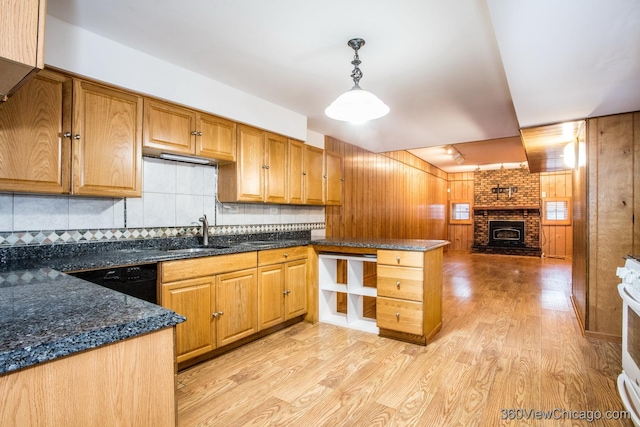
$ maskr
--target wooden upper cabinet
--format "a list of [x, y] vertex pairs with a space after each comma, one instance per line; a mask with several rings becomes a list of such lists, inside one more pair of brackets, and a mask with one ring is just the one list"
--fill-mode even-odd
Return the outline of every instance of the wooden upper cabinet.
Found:
[[156, 100], [144, 98], [144, 132], [143, 147], [149, 151], [162, 152], [169, 152], [178, 154], [195, 155], [196, 116], [196, 112], [189, 109]]
[[304, 164], [303, 161], [304, 143], [300, 141], [289, 139], [288, 185], [288, 199], [290, 204], [304, 204], [304, 181], [303, 168]]
[[265, 197], [264, 201], [268, 203], [279, 203], [284, 204], [288, 202], [288, 178], [287, 174], [288, 162], [288, 142], [287, 138], [276, 134], [266, 133], [265, 138]]
[[325, 205], [342, 205], [342, 186], [343, 180], [342, 163], [342, 159], [337, 153], [325, 152], [325, 173], [324, 177], [325, 181]]
[[304, 203], [310, 205], [324, 205], [323, 177], [324, 173], [323, 168], [324, 158], [322, 149], [304, 144], [304, 168], [303, 172], [305, 180]]
[[252, 202], [287, 203], [288, 179], [286, 171], [288, 160], [288, 142], [286, 138], [279, 135], [273, 134], [245, 125], [238, 125], [237, 138], [236, 162], [223, 165], [219, 167], [219, 199], [223, 202]]
[[0, 0], [0, 99], [11, 95], [33, 75], [44, 67], [44, 30], [46, 11], [46, 0]]
[[145, 97], [144, 104], [144, 129], [143, 148], [146, 153], [153, 155], [164, 153], [203, 157], [221, 162], [231, 162], [236, 160], [236, 124], [232, 121], [169, 103]]
[[0, 104], [0, 191], [21, 192], [31, 192], [55, 194], [68, 193], [70, 188], [70, 139], [63, 137], [64, 133], [71, 131], [71, 98], [72, 82], [70, 77], [44, 70], [28, 82], [13, 96], [6, 102]]
[[141, 197], [142, 153], [142, 109], [143, 101], [141, 96], [74, 78], [73, 97], [73, 133], [72, 152], [73, 178], [72, 193], [80, 195], [124, 197]]
[[198, 129], [196, 137], [196, 149], [195, 154], [198, 156], [212, 158], [223, 161], [228, 161], [232, 162], [236, 160], [236, 123], [228, 120], [200, 112], [197, 116], [197, 124]]

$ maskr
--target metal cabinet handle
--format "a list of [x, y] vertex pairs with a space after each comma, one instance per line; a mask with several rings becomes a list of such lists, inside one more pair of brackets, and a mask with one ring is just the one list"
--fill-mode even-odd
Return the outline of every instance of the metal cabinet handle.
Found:
[[284, 257], [287, 258], [288, 258], [289, 254], [288, 256], [288, 253], [284, 253]]
[[80, 134], [76, 134], [74, 137], [74, 139], [79, 140], [81, 138]]
[[308, 174], [305, 172], [303, 172], [302, 175], [305, 176]]
[[401, 256], [396, 256], [396, 260], [399, 264], [401, 259], [400, 257]]
[[197, 134], [197, 136], [202, 136], [202, 132], [200, 131], [198, 131]]
[[398, 312], [397, 311], [396, 316], [396, 317], [399, 322], [400, 318], [400, 313]]
[[397, 289], [400, 289], [400, 286], [401, 282], [399, 281], [396, 282]]
[[193, 131], [192, 130], [191, 135], [197, 136], [198, 134], [198, 132], [197, 131]]
[[218, 316], [218, 314], [219, 313], [216, 312], [212, 313], [212, 317], [215, 318], [219, 317]]
[[283, 293], [285, 296], [289, 294], [290, 294], [291, 291], [290, 290], [287, 290], [283, 291]]
[[217, 312], [212, 313], [212, 317], [217, 318], [219, 316], [225, 314], [221, 311]]
[[65, 132], [63, 135], [63, 137], [67, 138], [71, 138], [72, 135], [71, 132]]

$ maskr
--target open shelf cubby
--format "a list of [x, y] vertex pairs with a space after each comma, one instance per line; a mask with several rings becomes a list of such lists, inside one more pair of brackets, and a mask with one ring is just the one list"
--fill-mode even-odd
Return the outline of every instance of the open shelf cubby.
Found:
[[375, 272], [377, 257], [369, 255], [363, 256], [335, 254], [319, 254], [319, 321], [373, 333], [379, 333], [375, 317], [375, 304], [377, 293]]

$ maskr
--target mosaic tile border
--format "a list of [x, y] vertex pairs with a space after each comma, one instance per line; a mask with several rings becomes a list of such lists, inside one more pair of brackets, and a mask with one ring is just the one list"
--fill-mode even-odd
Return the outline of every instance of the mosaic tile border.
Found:
[[[136, 240], [156, 238], [181, 237], [199, 235], [201, 227], [156, 227], [150, 228], [95, 229], [87, 230], [53, 230], [31, 231], [0, 232], [0, 247], [29, 246], [61, 244], [73, 244], [86, 241], [98, 242]], [[325, 228], [325, 223], [303, 223], [281, 224], [210, 226], [209, 230], [210, 236], [219, 236], [298, 231], [317, 230]]]

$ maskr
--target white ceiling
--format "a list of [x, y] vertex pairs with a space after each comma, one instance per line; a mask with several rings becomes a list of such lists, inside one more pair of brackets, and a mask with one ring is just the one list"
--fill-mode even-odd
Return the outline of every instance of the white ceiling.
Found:
[[[48, 0], [48, 13], [71, 24], [204, 75], [308, 117], [308, 129], [378, 152], [408, 149], [444, 170], [472, 170], [478, 165], [523, 162], [524, 152], [511, 137], [519, 137], [519, 128], [589, 117], [640, 110], [640, 0], [325, 0], [321, 2], [293, 0], [193, 0], [181, 2], [173, 0]], [[362, 78], [360, 86], [376, 94], [392, 109], [388, 116], [359, 126], [327, 119], [323, 110], [341, 93], [351, 88], [353, 50], [346, 43], [353, 37], [365, 38], [366, 44], [360, 51]], [[439, 150], [422, 148], [489, 140], [475, 149], [473, 144], [457, 146], [465, 158], [464, 168], [436, 158]]]

